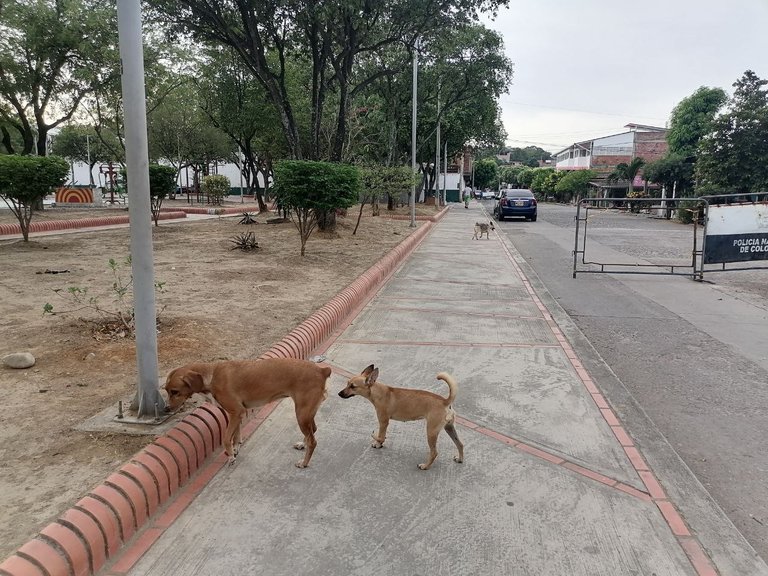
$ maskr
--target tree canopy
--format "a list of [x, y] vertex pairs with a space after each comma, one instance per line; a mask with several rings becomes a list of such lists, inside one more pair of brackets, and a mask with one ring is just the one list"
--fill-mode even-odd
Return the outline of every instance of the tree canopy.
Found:
[[2, 138], [8, 153], [36, 154], [42, 156], [47, 154], [47, 138], [50, 130], [71, 119], [85, 97], [120, 75], [118, 67], [104, 64], [109, 61], [116, 61], [116, 13], [113, 6], [97, 0], [5, 0], [0, 8], [0, 117], [21, 137], [21, 150], [14, 149], [11, 139]]
[[[411, 54], [416, 48], [417, 38], [427, 38], [436, 32], [462, 26], [461, 22], [477, 20], [479, 11], [492, 12], [508, 0], [394, 0], [387, 2], [370, 2], [366, 0], [331, 0], [321, 3], [310, 0], [273, 0], [269, 2], [242, 0], [233, 3], [223, 0], [162, 0], [155, 5], [169, 24], [202, 40], [233, 49], [261, 85], [277, 112], [289, 154], [293, 158], [342, 160], [347, 135], [348, 120], [355, 102], [368, 86], [382, 78], [405, 72], [411, 58], [391, 57], [390, 51], [401, 47]], [[307, 82], [300, 96], [291, 93], [290, 68], [298, 60], [308, 72]], [[308, 96], [310, 115], [308, 133], [303, 136], [297, 115], [302, 110], [298, 98]], [[324, 140], [324, 125], [330, 129]], [[326, 125], [326, 114], [332, 118]]]
[[768, 190], [768, 91], [765, 87], [768, 81], [761, 79], [751, 70], [747, 70], [742, 77], [733, 84], [735, 91], [728, 103], [726, 110], [712, 121], [712, 132], [701, 139], [699, 150], [699, 158], [696, 165], [696, 173], [700, 183], [700, 191], [758, 192]]
[[711, 132], [714, 117], [727, 100], [726, 92], [720, 88], [712, 88], [701, 86], [692, 95], [685, 98], [676, 105], [671, 114], [669, 129], [666, 136], [671, 154], [680, 155], [684, 158], [696, 155], [697, 148], [701, 138]]

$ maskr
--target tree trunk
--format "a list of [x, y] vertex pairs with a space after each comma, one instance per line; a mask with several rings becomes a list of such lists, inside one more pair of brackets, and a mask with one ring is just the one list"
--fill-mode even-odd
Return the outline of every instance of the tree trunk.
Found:
[[319, 211], [317, 213], [317, 226], [319, 230], [326, 232], [334, 232], [336, 225], [336, 212], [334, 208], [329, 210]]

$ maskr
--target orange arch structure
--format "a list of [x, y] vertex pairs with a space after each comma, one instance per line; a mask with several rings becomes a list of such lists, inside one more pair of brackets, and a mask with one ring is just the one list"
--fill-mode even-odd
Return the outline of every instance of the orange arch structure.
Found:
[[55, 194], [55, 201], [58, 203], [93, 203], [94, 201], [93, 191], [91, 187], [84, 187], [66, 186], [57, 188]]

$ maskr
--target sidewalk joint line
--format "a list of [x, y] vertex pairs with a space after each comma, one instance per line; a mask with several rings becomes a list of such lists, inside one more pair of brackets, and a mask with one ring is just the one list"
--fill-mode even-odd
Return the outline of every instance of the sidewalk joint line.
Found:
[[561, 348], [556, 344], [547, 344], [543, 343], [539, 344], [511, 343], [490, 343], [480, 342], [476, 343], [458, 342], [449, 341], [445, 342], [434, 341], [380, 340], [348, 339], [339, 338], [335, 340], [336, 343], [355, 344], [389, 345], [394, 346], [441, 346], [458, 347], [481, 348], [527, 348], [531, 349], [538, 348]]
[[[604, 421], [608, 424], [616, 439], [624, 450], [628, 459], [645, 486], [650, 499], [656, 504], [667, 526], [676, 538], [679, 544], [698, 576], [715, 576], [719, 573], [698, 539], [691, 535], [682, 517], [674, 503], [670, 501], [655, 474], [646, 464], [634, 442], [624, 428], [587, 371], [583, 366], [549, 311], [536, 293], [530, 281], [503, 240], [500, 244], [531, 298], [547, 320], [551, 330], [558, 342], [557, 346], [563, 350], [577, 376], [596, 404]], [[621, 490], [627, 492], [623, 487], [615, 486]]]

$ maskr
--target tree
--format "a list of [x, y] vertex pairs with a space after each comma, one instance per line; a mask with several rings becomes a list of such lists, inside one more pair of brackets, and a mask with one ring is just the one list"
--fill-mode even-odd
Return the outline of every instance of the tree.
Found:
[[519, 176], [526, 168], [523, 166], [500, 166], [500, 178], [502, 182], [507, 184], [514, 188], [518, 188], [522, 185], [519, 180]]
[[702, 138], [699, 149], [699, 159], [696, 165], [696, 173], [703, 191], [726, 190], [745, 193], [764, 191], [768, 186], [768, 91], [765, 87], [768, 81], [761, 79], [748, 69], [741, 78], [734, 83], [735, 90], [725, 112], [712, 121], [712, 133]]
[[191, 82], [179, 85], [159, 102], [148, 120], [148, 132], [151, 158], [156, 161], [163, 160], [175, 168], [178, 173], [182, 168], [189, 167], [193, 168], [194, 186], [198, 189], [200, 176], [208, 173], [209, 165], [216, 162], [226, 162], [234, 159], [234, 144], [222, 131], [215, 127], [208, 117], [197, 106], [197, 92]]
[[591, 170], [574, 170], [566, 172], [565, 174], [555, 186], [555, 195], [558, 201], [563, 202], [570, 202], [573, 198], [577, 201], [587, 196], [589, 189], [589, 184], [591, 180], [595, 179], [596, 173]]
[[159, 215], [164, 199], [170, 195], [174, 194], [176, 189], [176, 171], [172, 166], [158, 165], [149, 165], [149, 189], [151, 200], [151, 211], [155, 226], [159, 226]]
[[62, 158], [54, 157], [7, 155], [0, 155], [0, 197], [7, 203], [19, 222], [24, 241], [28, 242], [29, 226], [36, 208], [54, 187], [60, 186], [65, 182], [69, 167], [66, 161]]
[[536, 169], [530, 168], [526, 168], [518, 173], [518, 183], [521, 187], [526, 188], [530, 188], [532, 184], [533, 180], [537, 173]]
[[[222, 50], [210, 49], [202, 66], [200, 77], [196, 83], [202, 110], [214, 125], [228, 136], [236, 145], [239, 152], [237, 162], [249, 193], [255, 195], [261, 212], [268, 211], [264, 195], [268, 190], [272, 167], [272, 159], [284, 155], [286, 150], [278, 113], [261, 85], [255, 81], [252, 74], [233, 50]], [[261, 186], [259, 175], [264, 183], [264, 191]]]
[[494, 159], [486, 158], [475, 163], [474, 172], [474, 178], [475, 186], [480, 189], [495, 186], [498, 181], [499, 173], [499, 169], [498, 165]]
[[530, 190], [539, 195], [545, 195], [549, 187], [546, 180], [555, 172], [553, 168], [537, 168], [533, 169], [534, 175], [530, 185]]
[[712, 122], [718, 111], [727, 100], [727, 96], [722, 89], [701, 86], [691, 95], [680, 101], [673, 109], [666, 138], [670, 147], [667, 156], [654, 166], [648, 168], [655, 178], [648, 177], [649, 180], [665, 185], [676, 190], [677, 195], [685, 195], [694, 188], [693, 174], [700, 140], [712, 131]]
[[293, 221], [299, 232], [301, 240], [301, 256], [305, 255], [306, 242], [317, 225], [319, 216], [341, 208], [347, 208], [358, 201], [360, 190], [360, 172], [355, 166], [324, 162], [291, 160], [275, 163], [275, 180], [273, 189], [279, 204], [289, 209]]
[[689, 161], [688, 157], [678, 154], [670, 154], [656, 161], [646, 164], [643, 169], [643, 173], [646, 180], [664, 186], [670, 193], [674, 190], [677, 196], [685, 196], [684, 186], [680, 183], [685, 183], [692, 182], [694, 163]]
[[545, 150], [537, 146], [528, 146], [524, 148], [510, 148], [510, 161], [520, 162], [524, 165], [530, 167], [539, 167], [539, 160], [546, 160], [551, 158], [551, 154]]
[[634, 180], [646, 162], [643, 158], [635, 157], [628, 163], [619, 163], [613, 171], [608, 175], [607, 180], [610, 182], [618, 182], [627, 181], [627, 197], [629, 197], [633, 190], [634, 186]]
[[93, 170], [95, 164], [112, 160], [111, 148], [104, 145], [94, 129], [90, 126], [74, 124], [68, 124], [54, 137], [51, 148], [53, 154], [64, 158], [72, 162], [83, 162], [89, 167], [89, 184], [94, 187]]
[[[168, 20], [198, 38], [234, 49], [262, 86], [277, 111], [290, 155], [296, 159], [322, 157], [324, 116], [333, 107], [328, 158], [340, 161], [347, 137], [348, 119], [357, 96], [380, 77], [399, 73], [404, 62], [397, 63], [397, 70], [386, 67], [391, 61], [380, 56], [391, 46], [402, 45], [413, 51], [417, 38], [438, 30], [444, 30], [458, 22], [478, 19], [478, 12], [493, 11], [508, 0], [393, 0], [389, 2], [371, 2], [367, 0], [330, 0], [321, 3], [314, 0], [274, 0], [270, 2], [258, 2], [254, 0], [166, 0], [155, 3]], [[304, 96], [309, 95], [310, 124], [308, 134], [302, 135], [297, 117], [299, 108], [287, 82], [287, 67], [301, 60], [310, 74]], [[379, 67], [361, 65], [361, 59], [379, 60]]]
[[695, 157], [700, 139], [712, 131], [712, 121], [717, 113], [727, 101], [727, 94], [720, 88], [713, 88], [701, 86], [692, 95], [685, 98], [676, 105], [671, 114], [669, 129], [666, 136], [670, 153], [687, 157]]
[[556, 171], [553, 169], [547, 169], [549, 171], [543, 180], [541, 189], [539, 192], [545, 199], [549, 197], [555, 197], [557, 184], [565, 177], [567, 173], [562, 171]]
[[378, 199], [384, 195], [388, 197], [388, 210], [394, 209], [394, 199], [410, 191], [414, 181], [414, 175], [409, 167], [405, 166], [390, 167], [378, 165], [364, 168], [361, 172], [361, 177], [363, 193], [358, 220], [352, 235], [356, 234], [365, 203], [370, 200], [373, 208], [373, 216], [379, 216]]
[[23, 142], [21, 153], [46, 156], [49, 131], [73, 117], [83, 99], [104, 83], [119, 75], [118, 68], [101, 65], [116, 53], [116, 13], [114, 7], [96, 0], [5, 0], [0, 11], [0, 117], [20, 134]]

